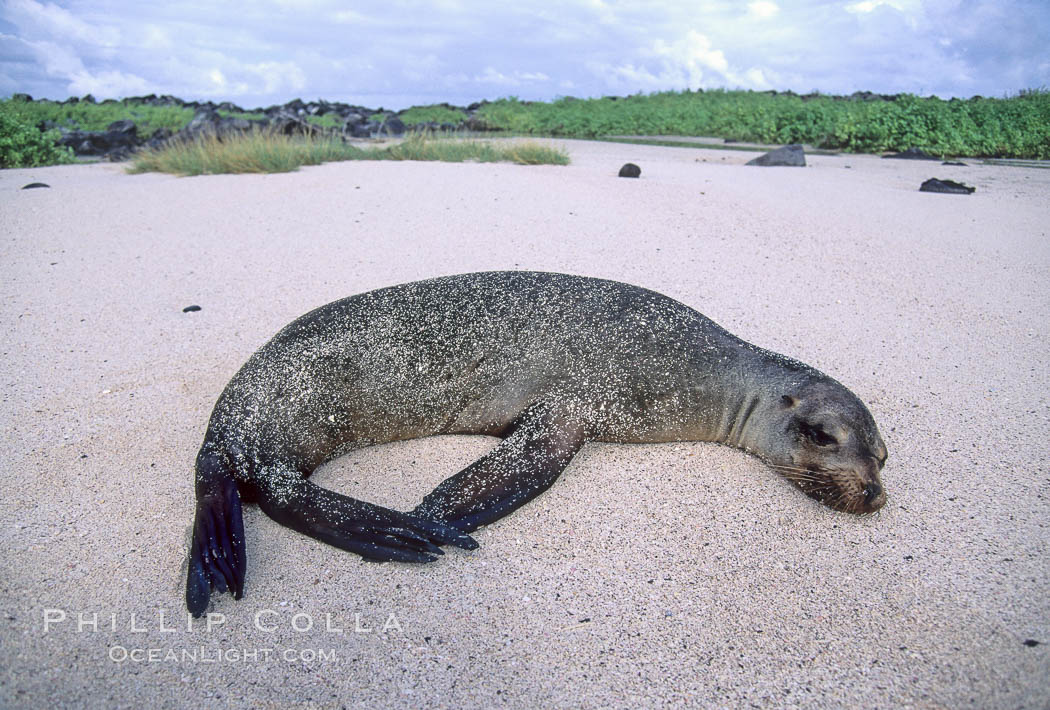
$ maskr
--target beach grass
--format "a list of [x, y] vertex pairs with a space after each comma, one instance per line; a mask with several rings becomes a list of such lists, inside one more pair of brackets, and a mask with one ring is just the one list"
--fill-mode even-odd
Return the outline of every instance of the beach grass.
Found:
[[515, 142], [495, 142], [486, 140], [460, 139], [449, 137], [437, 137], [427, 134], [416, 134], [401, 142], [372, 151], [378, 156], [369, 155], [365, 159], [406, 160], [454, 162], [509, 162], [525, 165], [567, 165], [571, 160], [564, 150], [533, 141]]
[[137, 153], [128, 169], [130, 173], [163, 172], [184, 176], [233, 173], [268, 173], [293, 171], [301, 166], [348, 160], [403, 160], [461, 162], [510, 162], [525, 165], [551, 164], [567, 165], [570, 159], [565, 151], [533, 141], [498, 143], [490, 141], [434, 137], [427, 134], [415, 134], [391, 145], [360, 147], [332, 137], [291, 137], [264, 131], [256, 131], [237, 136], [216, 137], [212, 136]]

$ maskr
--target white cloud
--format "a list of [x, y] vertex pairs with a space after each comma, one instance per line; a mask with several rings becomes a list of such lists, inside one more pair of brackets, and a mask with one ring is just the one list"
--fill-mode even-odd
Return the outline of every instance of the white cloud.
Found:
[[773, 85], [766, 79], [765, 74], [760, 68], [751, 68], [746, 71], [744, 75], [747, 81], [749, 88], [760, 90], [773, 89]]
[[608, 3], [603, 0], [583, 0], [583, 6], [592, 12], [594, 16], [600, 24], [609, 25], [615, 24], [617, 20], [615, 9]]
[[170, 34], [162, 27], [153, 23], [144, 25], [144, 31], [142, 37], [143, 46], [155, 50], [168, 50], [174, 48], [175, 44], [171, 38]]
[[294, 62], [289, 61], [281, 62], [270, 62], [264, 61], [244, 66], [244, 71], [249, 75], [254, 75], [263, 85], [262, 93], [267, 94], [281, 93], [285, 91], [298, 92], [303, 90], [306, 86], [306, 77], [301, 68]]
[[919, 8], [918, 0], [862, 0], [862, 1], [846, 5], [845, 9], [849, 12], [861, 14], [871, 13], [881, 6], [891, 7], [902, 12], [912, 12]]
[[84, 65], [80, 58], [68, 48], [50, 41], [25, 42], [30, 49], [39, 63], [43, 65], [48, 74], [67, 77], [78, 75], [85, 71]]
[[10, 22], [21, 27], [29, 27], [37, 33], [49, 35], [57, 39], [73, 40], [103, 47], [114, 47], [119, 45], [121, 37], [119, 30], [113, 26], [89, 23], [76, 17], [70, 11], [51, 3], [42, 3], [35, 0], [6, 0], [4, 12]]
[[754, 18], [765, 19], [771, 18], [775, 16], [779, 13], [780, 9], [776, 3], [765, 0], [758, 0], [748, 3], [748, 14]]
[[691, 28], [682, 36], [672, 41], [657, 38], [643, 55], [652, 58], [654, 62], [625, 62], [614, 66], [600, 63], [593, 63], [589, 66], [593, 72], [603, 77], [612, 88], [625, 91], [714, 88], [728, 86], [734, 88], [766, 89], [770, 87], [761, 68], [752, 67], [745, 71], [737, 71], [731, 65], [724, 51], [715, 47], [711, 38]]
[[368, 17], [362, 14], [362, 13], [351, 10], [341, 10], [334, 13], [331, 17], [335, 22], [345, 24], [362, 24], [368, 21]]
[[140, 95], [148, 93], [152, 85], [150, 81], [134, 74], [114, 70], [110, 70], [94, 73], [86, 71], [74, 72], [70, 77], [69, 90], [72, 95], [78, 95], [89, 94], [106, 97]]
[[665, 59], [670, 66], [684, 70], [697, 85], [702, 81], [704, 68], [711, 69], [722, 74], [728, 70], [728, 63], [723, 52], [713, 48], [708, 37], [694, 30], [689, 30], [683, 38], [670, 43], [657, 39], [653, 46], [653, 53]]
[[474, 75], [473, 80], [479, 82], [511, 87], [517, 87], [527, 83], [548, 81], [551, 78], [542, 72], [531, 72], [515, 71], [509, 74], [505, 74], [497, 70], [491, 66], [487, 66], [483, 73]]

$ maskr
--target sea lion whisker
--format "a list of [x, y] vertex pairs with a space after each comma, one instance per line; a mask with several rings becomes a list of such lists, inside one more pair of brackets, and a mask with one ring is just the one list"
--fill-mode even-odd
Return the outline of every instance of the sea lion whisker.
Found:
[[820, 483], [828, 483], [833, 482], [826, 475], [811, 473], [813, 472], [781, 471], [779, 473], [789, 480], [798, 481], [808, 481]]
[[777, 464], [767, 464], [771, 467], [778, 470], [786, 471], [807, 472], [811, 473], [815, 472], [813, 469], [793, 466], [782, 464]]
[[787, 471], [780, 473], [791, 480], [806, 480], [820, 482], [824, 482], [829, 480], [826, 476], [810, 474], [798, 472]]

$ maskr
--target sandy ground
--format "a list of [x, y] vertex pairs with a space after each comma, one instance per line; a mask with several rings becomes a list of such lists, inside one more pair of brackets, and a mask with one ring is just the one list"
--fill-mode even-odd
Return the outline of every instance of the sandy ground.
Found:
[[[130, 176], [106, 164], [0, 171], [3, 452], [0, 505], [0, 706], [133, 707], [215, 706], [408, 708], [789, 707], [1038, 708], [1050, 703], [1050, 371], [1050, 170], [880, 160], [869, 156], [813, 156], [807, 169], [743, 167], [750, 153], [566, 141], [571, 167], [346, 162], [268, 176]], [[882, 512], [862, 519], [821, 507], [743, 452], [711, 444], [587, 445], [550, 491], [509, 517], [477, 532], [478, 551], [455, 550], [432, 565], [371, 564], [278, 526], [253, 506], [246, 508], [249, 566], [246, 598], [214, 597], [211, 629], [199, 621], [188, 628], [183, 603], [184, 561], [193, 506], [192, 466], [214, 399], [250, 353], [289, 320], [332, 299], [400, 282], [457, 272], [515, 268], [573, 272], [635, 283], [675, 296], [750, 341], [809, 362], [842, 381], [870, 405], [891, 453], [883, 476], [890, 498]], [[490, 448], [491, 438], [444, 437], [362, 450], [325, 466], [314, 480], [372, 502], [408, 509], [434, 485]], [[919, 183], [936, 175], [977, 186], [971, 197], [920, 193]], [[629, 159], [643, 168], [640, 180], [617, 179], [617, 169]], [[19, 190], [38, 179], [52, 189]]]

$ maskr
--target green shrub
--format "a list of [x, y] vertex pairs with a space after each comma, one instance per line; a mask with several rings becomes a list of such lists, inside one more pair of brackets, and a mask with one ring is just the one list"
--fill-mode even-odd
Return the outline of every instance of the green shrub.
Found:
[[310, 115], [305, 117], [306, 122], [324, 129], [335, 128], [339, 128], [343, 125], [344, 121], [338, 114], [331, 113], [322, 115]]
[[457, 125], [467, 120], [468, 116], [465, 112], [440, 105], [432, 106], [417, 106], [402, 111], [399, 115], [400, 120], [408, 126], [427, 123], [450, 124]]
[[42, 132], [9, 109], [6, 101], [0, 108], [0, 168], [10, 168], [33, 167], [74, 162], [74, 153], [68, 148], [55, 145], [59, 137], [58, 131]]

